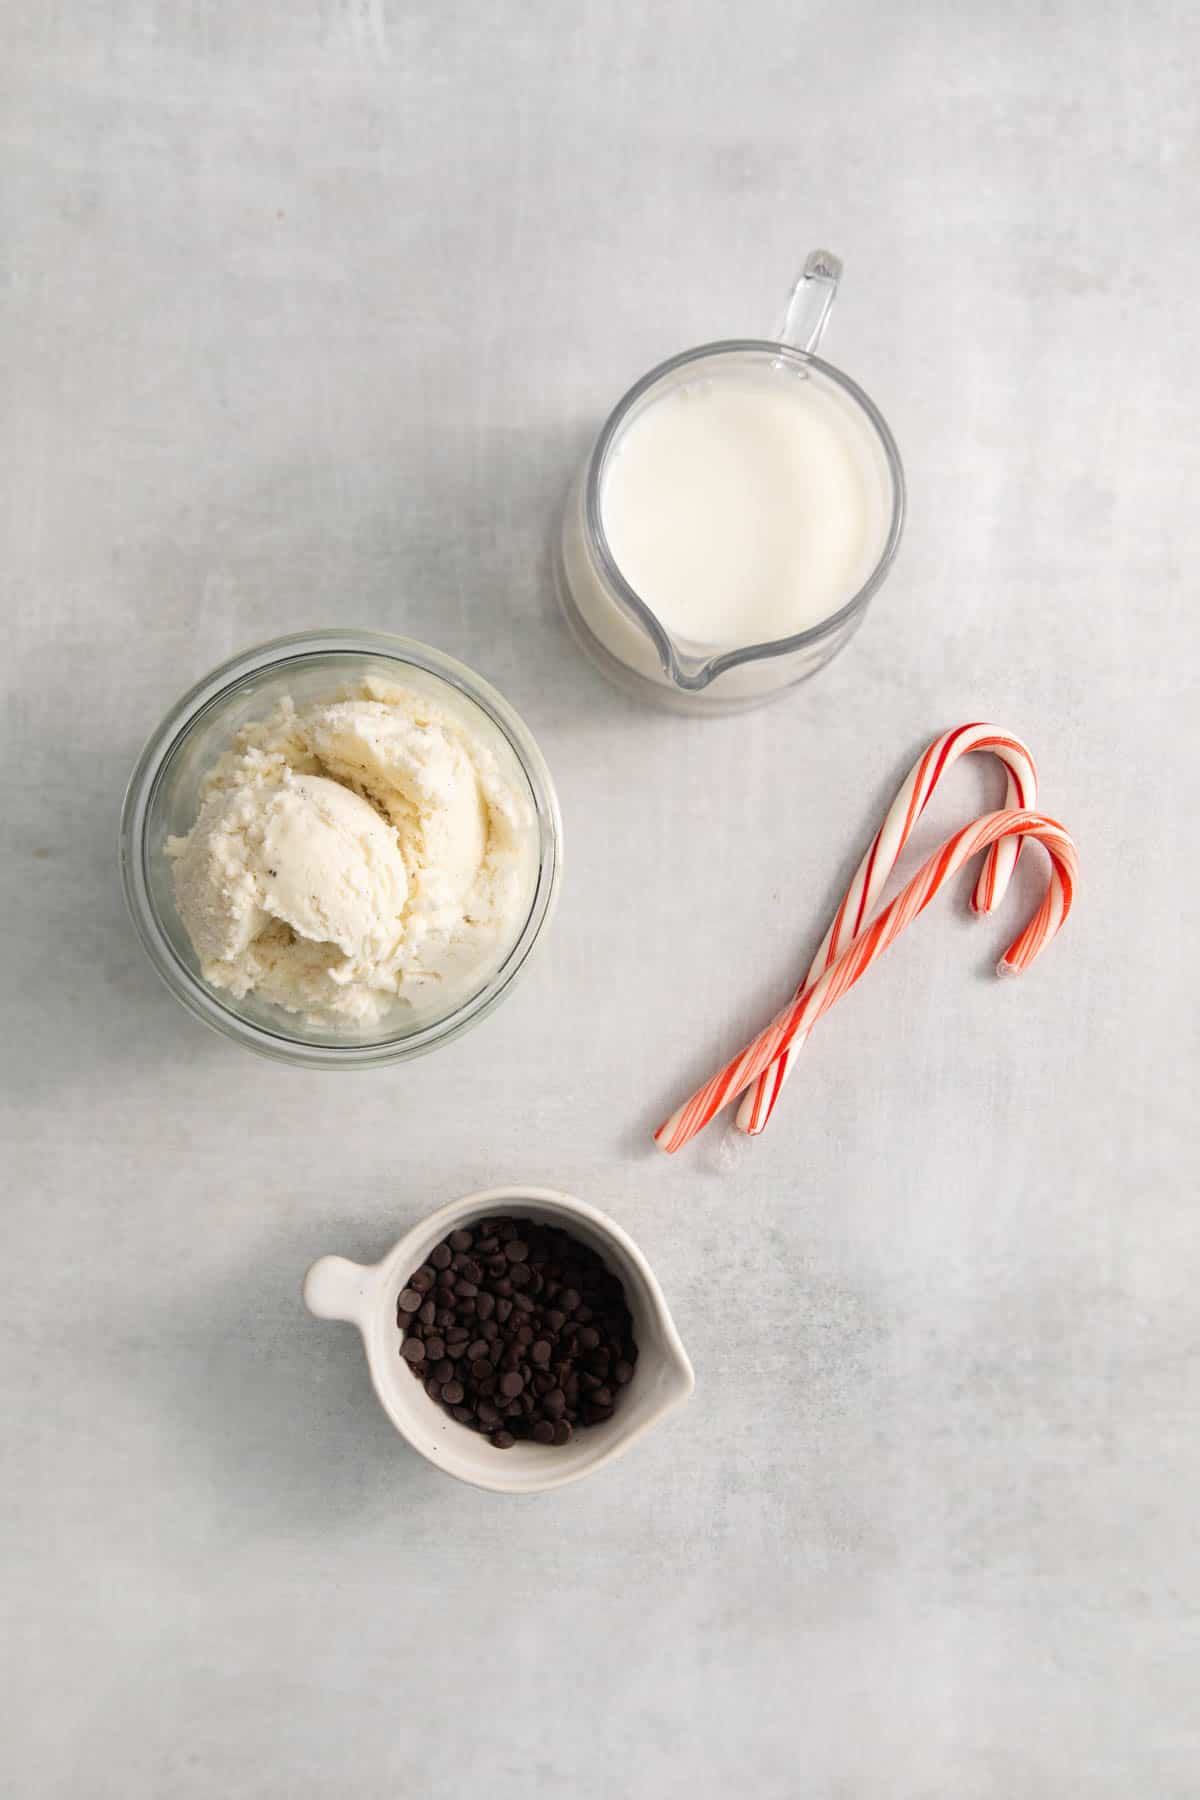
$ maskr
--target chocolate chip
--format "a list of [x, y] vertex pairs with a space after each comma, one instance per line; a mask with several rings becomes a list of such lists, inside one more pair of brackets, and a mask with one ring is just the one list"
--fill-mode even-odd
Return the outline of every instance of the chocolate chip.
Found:
[[622, 1390], [632, 1379], [638, 1354], [623, 1286], [595, 1251], [560, 1230], [530, 1220], [492, 1219], [477, 1222], [473, 1233], [462, 1228], [437, 1245], [403, 1288], [396, 1304], [404, 1359], [430, 1395], [458, 1424], [483, 1433], [500, 1449], [518, 1440], [562, 1446], [578, 1427], [601, 1423], [613, 1414]]

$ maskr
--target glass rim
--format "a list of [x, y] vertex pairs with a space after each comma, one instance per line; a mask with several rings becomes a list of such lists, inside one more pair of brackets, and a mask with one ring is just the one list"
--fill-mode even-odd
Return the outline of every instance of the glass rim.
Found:
[[[735, 667], [792, 653], [829, 637], [862, 611], [885, 579], [897, 551], [905, 518], [906, 486], [898, 448], [883, 415], [862, 388], [842, 371], [813, 353], [769, 339], [718, 340], [683, 351], [653, 367], [622, 395], [605, 421], [588, 460], [584, 490], [584, 520], [591, 547], [617, 600], [650, 637], [665, 675], [679, 688], [697, 693], [722, 674]], [[842, 607], [813, 626], [793, 635], [719, 653], [691, 670], [685, 668], [668, 633], [650, 608], [623, 575], [613, 555], [603, 523], [600, 489], [604, 468], [621, 427], [632, 408], [665, 377], [688, 364], [737, 353], [753, 353], [801, 367], [814, 369], [844, 391], [866, 417], [882, 447], [891, 482], [892, 511], [887, 538], [869, 577]]]
[[[129, 778], [121, 811], [119, 854], [122, 884], [132, 923], [156, 973], [191, 1015], [221, 1034], [268, 1058], [298, 1066], [344, 1070], [415, 1059], [458, 1037], [489, 1014], [510, 990], [552, 913], [562, 878], [562, 820], [553, 780], [539, 745], [520, 715], [491, 684], [466, 665], [424, 643], [395, 634], [330, 628], [285, 635], [253, 646], [212, 669], [181, 696], [147, 739]], [[485, 713], [510, 746], [531, 792], [538, 832], [538, 872], [527, 916], [508, 953], [477, 990], [445, 1015], [401, 1035], [325, 1043], [294, 1037], [246, 1018], [182, 961], [159, 917], [150, 886], [146, 826], [161, 779], [183, 741], [209, 709], [247, 676], [328, 658], [358, 656], [418, 670], [444, 681]]]

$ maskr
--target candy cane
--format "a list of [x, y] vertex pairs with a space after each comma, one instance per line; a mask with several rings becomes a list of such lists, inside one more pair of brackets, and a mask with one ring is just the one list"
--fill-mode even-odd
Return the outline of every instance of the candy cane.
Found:
[[677, 1151], [701, 1130], [725, 1104], [736, 1097], [856, 982], [970, 856], [1010, 835], [1035, 837], [1045, 845], [1052, 865], [1047, 891], [1038, 910], [1004, 954], [996, 973], [1014, 975], [1029, 966], [1062, 926], [1072, 906], [1078, 868], [1076, 847], [1063, 826], [1041, 814], [1008, 809], [977, 819], [950, 838], [832, 964], [737, 1055], [659, 1128], [654, 1139], [668, 1154]]
[[[916, 823], [948, 770], [962, 755], [985, 750], [995, 754], [1007, 770], [1006, 809], [1032, 809], [1037, 807], [1037, 774], [1031, 753], [1019, 738], [987, 723], [969, 723], [941, 735], [920, 757], [897, 794], [875, 838], [858, 867], [832, 923], [795, 995], [799, 997], [860, 933], [882, 891]], [[765, 1128], [794, 1058], [808, 1034], [802, 1034], [758, 1079], [743, 1100], [735, 1121], [742, 1131], [755, 1136]], [[1005, 894], [1020, 851], [1019, 837], [998, 840], [988, 851], [973, 894], [972, 905], [980, 913], [990, 912]]]

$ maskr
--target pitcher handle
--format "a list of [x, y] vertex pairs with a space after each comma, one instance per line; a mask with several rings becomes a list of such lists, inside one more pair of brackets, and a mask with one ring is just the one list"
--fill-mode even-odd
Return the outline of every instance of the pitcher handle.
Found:
[[308, 1269], [303, 1286], [303, 1298], [309, 1310], [318, 1318], [348, 1322], [364, 1329], [373, 1307], [379, 1276], [378, 1267], [361, 1265], [336, 1255], [326, 1255]]
[[778, 341], [807, 353], [816, 353], [838, 290], [843, 265], [837, 256], [825, 250], [814, 250], [807, 258], [802, 272], [791, 290], [782, 325], [778, 333]]

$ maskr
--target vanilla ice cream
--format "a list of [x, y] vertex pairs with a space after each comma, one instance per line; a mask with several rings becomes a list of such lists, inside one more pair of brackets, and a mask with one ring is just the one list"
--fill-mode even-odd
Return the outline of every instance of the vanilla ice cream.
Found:
[[168, 839], [178, 911], [208, 981], [239, 998], [252, 994], [320, 1024], [364, 1028], [388, 1022], [398, 1007], [451, 1007], [499, 964], [520, 933], [537, 879], [537, 849], [531, 804], [480, 737], [422, 692], [371, 679], [325, 703], [298, 708], [287, 698], [267, 717], [244, 726], [203, 784], [200, 812], [187, 837]]

